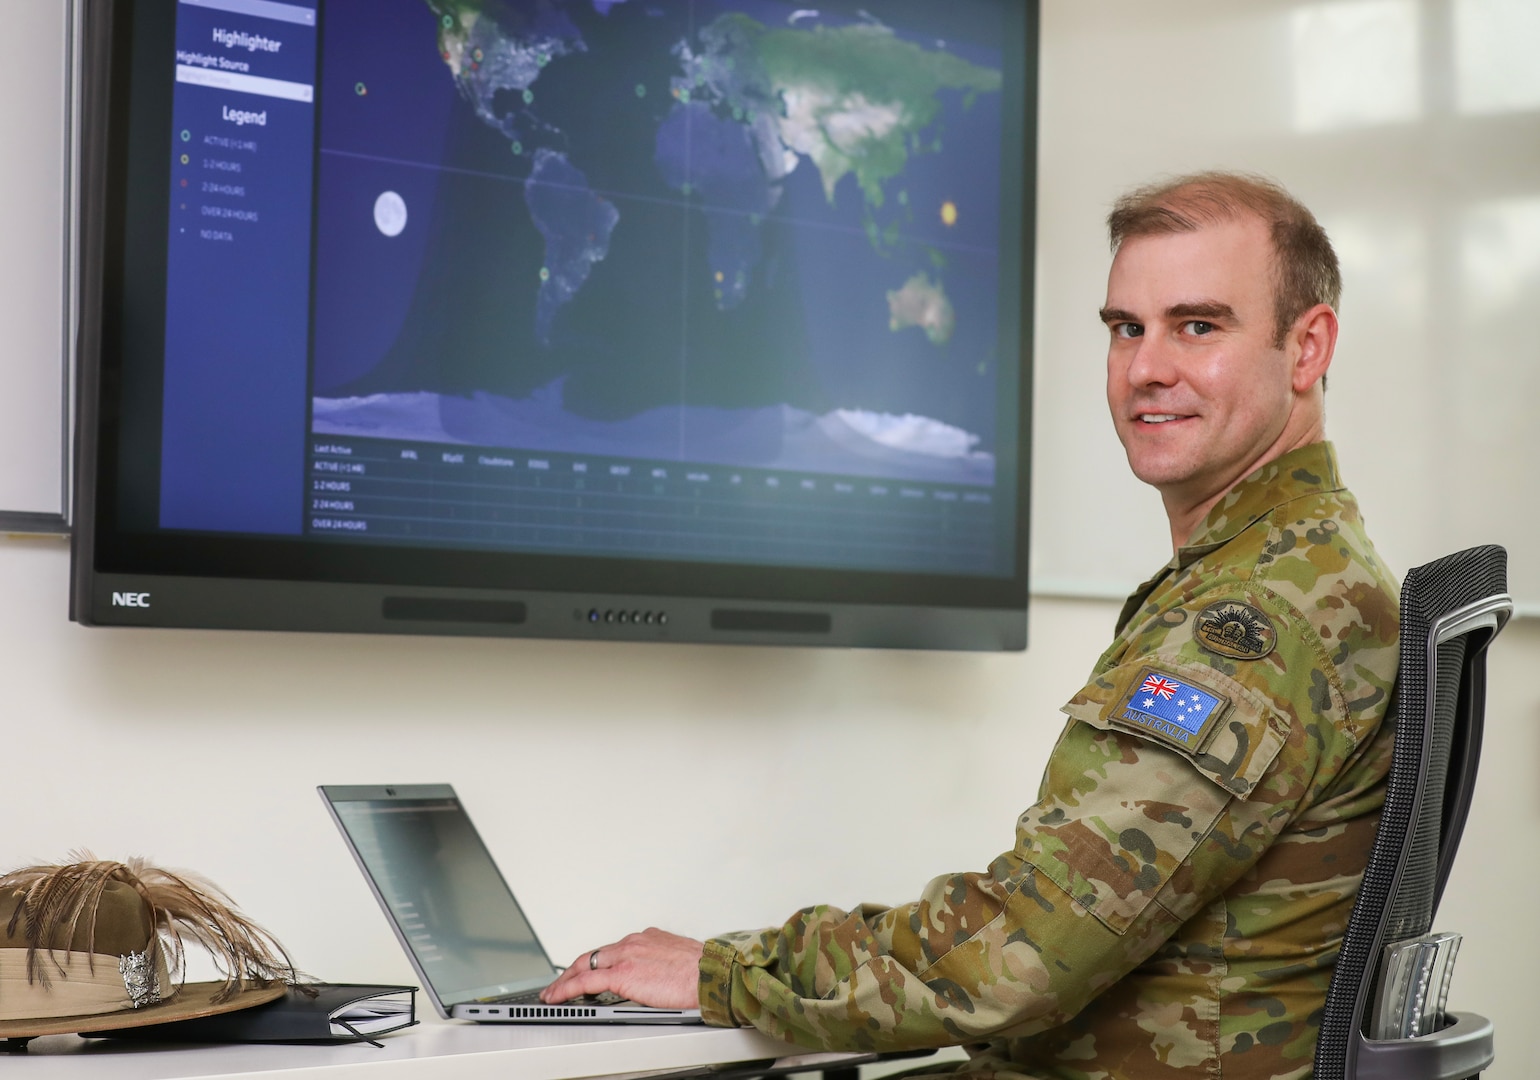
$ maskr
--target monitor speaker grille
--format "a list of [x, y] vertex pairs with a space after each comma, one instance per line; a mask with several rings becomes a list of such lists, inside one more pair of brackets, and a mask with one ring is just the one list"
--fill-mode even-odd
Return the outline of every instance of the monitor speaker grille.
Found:
[[815, 634], [829, 634], [832, 630], [832, 617], [826, 612], [795, 612], [742, 609], [714, 609], [711, 614], [711, 629], [722, 631]]
[[525, 603], [514, 601], [496, 601], [423, 597], [387, 597], [383, 600], [382, 611], [383, 617], [388, 620], [455, 623], [496, 624], [523, 624], [527, 618], [527, 609]]

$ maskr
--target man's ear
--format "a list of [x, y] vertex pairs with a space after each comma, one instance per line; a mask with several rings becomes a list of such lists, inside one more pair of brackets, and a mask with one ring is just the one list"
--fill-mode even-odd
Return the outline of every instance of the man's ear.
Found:
[[1296, 321], [1290, 332], [1288, 341], [1293, 356], [1292, 385], [1295, 393], [1304, 393], [1324, 379], [1333, 357], [1339, 329], [1338, 317], [1330, 305], [1321, 303], [1304, 312]]

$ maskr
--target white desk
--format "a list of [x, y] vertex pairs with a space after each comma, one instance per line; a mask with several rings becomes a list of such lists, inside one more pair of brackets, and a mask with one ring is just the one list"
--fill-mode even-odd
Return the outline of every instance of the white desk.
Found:
[[[189, 1080], [202, 1078], [259, 1077], [265, 1080], [303, 1076], [312, 1080], [491, 1080], [556, 1080], [614, 1074], [634, 1074], [785, 1057], [798, 1049], [750, 1029], [711, 1028], [698, 1025], [477, 1025], [432, 1017], [413, 1028], [382, 1037], [383, 1049], [365, 1043], [334, 1045], [174, 1045], [60, 1036], [37, 1038], [24, 1053], [0, 1056], [0, 1072], [9, 1080], [89, 1080], [97, 1076], [114, 1080]], [[799, 1054], [809, 1068], [836, 1067], [851, 1055]]]

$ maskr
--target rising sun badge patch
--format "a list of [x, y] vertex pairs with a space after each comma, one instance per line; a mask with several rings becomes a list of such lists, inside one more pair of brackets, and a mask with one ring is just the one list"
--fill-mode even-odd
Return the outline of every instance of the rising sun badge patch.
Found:
[[1251, 660], [1263, 658], [1272, 651], [1276, 643], [1276, 632], [1269, 617], [1255, 606], [1236, 601], [1225, 601], [1209, 605], [1199, 613], [1195, 626], [1195, 635], [1198, 642], [1204, 649], [1217, 655], [1235, 659]]
[[1111, 718], [1123, 726], [1136, 728], [1189, 753], [1199, 750], [1219, 718], [1229, 707], [1231, 699], [1203, 688], [1175, 675], [1147, 667], [1135, 681], [1130, 692]]

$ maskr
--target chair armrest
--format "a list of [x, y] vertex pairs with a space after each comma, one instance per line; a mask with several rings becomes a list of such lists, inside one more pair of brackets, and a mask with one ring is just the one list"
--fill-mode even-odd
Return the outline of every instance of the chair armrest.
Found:
[[1493, 1023], [1486, 1018], [1473, 1013], [1449, 1013], [1450, 1024], [1439, 1031], [1415, 1038], [1388, 1040], [1358, 1039], [1356, 1067], [1352, 1073], [1354, 1080], [1460, 1080], [1475, 1076], [1492, 1064], [1495, 1057]]

